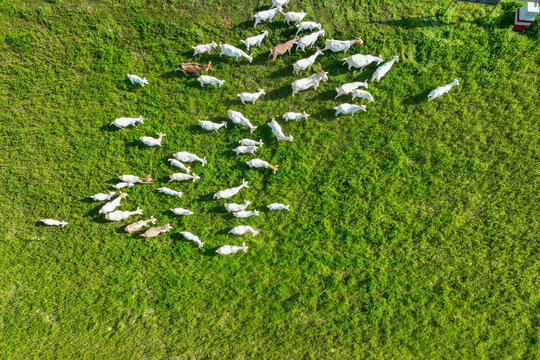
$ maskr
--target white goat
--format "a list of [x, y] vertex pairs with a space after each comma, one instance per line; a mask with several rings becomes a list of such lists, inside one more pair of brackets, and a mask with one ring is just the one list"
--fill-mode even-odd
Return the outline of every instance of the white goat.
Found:
[[137, 118], [130, 118], [124, 117], [115, 119], [110, 125], [113, 125], [119, 128], [123, 129], [128, 126], [133, 125], [133, 126], [138, 122], [144, 124], [142, 115]]
[[277, 13], [282, 11], [282, 6], [278, 6], [274, 8], [269, 10], [261, 11], [255, 14], [254, 17], [254, 28], [261, 22], [265, 21], [269, 21], [271, 23], [273, 18]]
[[174, 154], [173, 153], [173, 157], [182, 162], [192, 162], [196, 161], [201, 162], [203, 167], [207, 162], [206, 157], [202, 158], [194, 154], [184, 151], [180, 152], [178, 152]]
[[176, 181], [184, 181], [191, 180], [194, 182], [199, 179], [201, 178], [195, 174], [173, 173], [175, 174], [170, 175], [170, 179], [169, 182]]
[[183, 193], [166, 187], [162, 187], [157, 189], [158, 192], [163, 193], [167, 195], [169, 195], [181, 197], [183, 196]]
[[172, 208], [174, 209], [170, 209], [174, 214], [179, 215], [191, 215], [195, 213], [187, 209], [181, 208]]
[[229, 198], [237, 194], [243, 187], [248, 188], [248, 182], [243, 179], [241, 184], [240, 186], [227, 189], [216, 192], [213, 197], [215, 199], [224, 199]]
[[190, 173], [190, 167], [186, 167], [182, 162], [176, 159], [171, 159], [173, 158], [169, 159], [168, 160], [172, 166], [178, 167], [182, 169], [188, 173]]
[[450, 91], [451, 88], [457, 85], [460, 85], [458, 79], [454, 79], [454, 81], [446, 85], [439, 87], [438, 87], [430, 92], [427, 96], [428, 97], [428, 101], [430, 101]]
[[395, 62], [398, 62], [398, 56], [394, 56], [391, 60], [378, 67], [374, 73], [372, 77], [371, 81], [377, 80], [378, 83], [382, 77], [386, 75], [386, 74], [392, 67]]
[[203, 87], [206, 85], [211, 85], [215, 87], [221, 87], [225, 82], [224, 80], [220, 80], [214, 77], [205, 75], [200, 75], [197, 80], [200, 82], [201, 87]]
[[245, 92], [237, 95], [243, 104], [245, 104], [245, 102], [252, 102], [253, 105], [257, 99], [262, 95], [266, 95], [264, 90], [262, 89], [258, 89], [258, 92], [252, 93], [247, 93]]
[[306, 118], [306, 120], [309, 116], [305, 111], [302, 113], [288, 112], [283, 115], [283, 119], [287, 120], [285, 121], [294, 120], [299, 120], [303, 118]]
[[141, 85], [143, 87], [149, 83], [146, 78], [147, 77], [141, 78], [139, 76], [132, 74], [127, 74], [127, 76], [131, 82], [132, 84], [137, 83]]
[[367, 81], [363, 82], [353, 82], [344, 84], [341, 86], [335, 89], [337, 93], [336, 97], [335, 98], [339, 97], [339, 96], [348, 94], [355, 90], [359, 87], [361, 86], [367, 89], [368, 85]]
[[352, 104], [344, 103], [334, 108], [336, 111], [336, 117], [340, 114], [353, 114], [357, 111], [361, 110], [365, 112], [367, 111], [366, 109], [366, 105], [358, 105]]
[[112, 212], [106, 213], [105, 218], [110, 221], [122, 221], [134, 215], [141, 215], [143, 214], [143, 210], [139, 208], [135, 209], [137, 210], [131, 211], [125, 211], [117, 210]]
[[315, 54], [312, 55], [307, 58], [301, 59], [294, 63], [293, 66], [293, 74], [297, 74], [300, 71], [302, 71], [310, 68], [314, 63], [316, 59], [319, 55], [324, 55], [323, 51], [321, 50], [317, 47]]
[[237, 155], [241, 154], [245, 154], [249, 153], [253, 155], [258, 149], [256, 146], [238, 146], [233, 150]]
[[99, 214], [106, 213], [114, 211], [116, 207], [120, 206], [121, 199], [122, 199], [127, 196], [127, 194], [120, 192], [119, 196], [111, 201], [107, 202], [98, 212]]
[[343, 59], [343, 65], [347, 64], [350, 71], [351, 67], [358, 68], [361, 70], [365, 67], [374, 62], [378, 65], [383, 61], [382, 54], [378, 57], [369, 55], [356, 54]]
[[310, 76], [307, 78], [300, 79], [293, 82], [292, 85], [293, 96], [299, 92], [299, 91], [306, 90], [312, 87], [317, 90], [321, 81], [328, 81], [327, 73], [321, 70], [321, 72]]
[[250, 201], [246, 200], [245, 199], [243, 204], [231, 203], [226, 203], [225, 205], [225, 209], [229, 212], [233, 212], [244, 211], [251, 203]]
[[359, 38], [358, 38], [354, 40], [344, 40], [346, 41], [339, 40], [327, 39], [326, 42], [325, 47], [323, 51], [329, 50], [333, 52], [339, 52], [343, 51], [343, 53], [347, 52], [349, 49], [353, 44], [357, 44], [362, 45], [363, 41], [360, 36]]
[[155, 134], [159, 135], [158, 136], [158, 139], [153, 138], [148, 136], [142, 137], [140, 139], [144, 144], [152, 147], [155, 146], [162, 146], [161, 143], [163, 137], [167, 135], [160, 132]]
[[264, 144], [263, 143], [262, 139], [258, 141], [253, 140], [249, 139], [243, 139], [239, 140], [239, 145], [244, 146], [258, 146], [263, 147]]
[[193, 241], [197, 243], [199, 248], [203, 247], [204, 243], [199, 238], [199, 237], [189, 232], [185, 231], [181, 232], [180, 233], [188, 240]]
[[234, 217], [239, 218], [245, 218], [253, 216], [259, 216], [259, 211], [255, 210], [253, 211], [244, 211], [234, 212], [233, 215]]
[[269, 32], [265, 30], [259, 35], [247, 38], [244, 40], [240, 40], [247, 48], [248, 51], [251, 46], [258, 46], [260, 47], [262, 42], [264, 38], [268, 36]]
[[286, 7], [290, 1], [291, 0], [272, 0], [272, 3], [271, 8], [280, 7]]
[[199, 54], [208, 53], [210, 53], [211, 49], [212, 49], [218, 46], [217, 45], [215, 42], [214, 42], [207, 44], [203, 44], [195, 46], [192, 46], [193, 50], [194, 48], [194, 52], [193, 56], [195, 56]]
[[112, 191], [106, 194], [104, 193], [100, 193], [90, 196], [94, 201], [102, 201], [109, 200], [114, 196], [116, 192]]
[[64, 221], [60, 221], [52, 219], [40, 219], [41, 222], [46, 225], [51, 226], [61, 226], [62, 228], [68, 224], [68, 223]]
[[225, 255], [237, 253], [238, 251], [242, 250], [247, 253], [248, 246], [247, 248], [243, 242], [242, 246], [225, 245], [217, 249], [216, 252], [221, 255]]
[[306, 47], [311, 47], [317, 40], [319, 36], [324, 36], [325, 34], [325, 30], [322, 30], [315, 32], [300, 38], [296, 44], [297, 46], [296, 50], [300, 49], [299, 48], [304, 52]]
[[375, 102], [373, 96], [368, 92], [364, 90], [357, 89], [352, 92], [352, 100], [354, 100], [356, 98], [360, 98], [367, 99], [369, 103], [370, 102]]
[[145, 178], [134, 176], [136, 175], [122, 175], [118, 177], [121, 181], [134, 184], [137, 183], [142, 183], [142, 184], [146, 183], [150, 183], [152, 180], [149, 174]]
[[289, 210], [290, 205], [285, 205], [281, 203], [274, 203], [267, 205], [268, 209], [272, 211], [283, 210], [288, 210], [289, 212], [290, 208]]
[[241, 57], [245, 58], [251, 63], [253, 58], [240, 49], [228, 44], [220, 44], [220, 58], [223, 54], [230, 57], [234, 57], [238, 62], [238, 58]]
[[272, 130], [272, 132], [276, 137], [278, 141], [282, 140], [283, 141], [293, 141], [293, 137], [292, 135], [288, 136], [285, 136], [283, 132], [281, 127], [274, 118], [273, 118], [270, 123], [268, 123], [269, 126]]
[[199, 123], [200, 126], [204, 129], [208, 131], [216, 131], [223, 127], [227, 127], [227, 122], [225, 121], [219, 124], [217, 123], [212, 123], [214, 122], [204, 120], [200, 120]]
[[302, 31], [307, 30], [312, 30], [317, 29], [321, 30], [322, 28], [322, 24], [309, 21], [307, 22], [300, 22], [297, 26], [297, 30], [296, 34], [297, 34]]
[[275, 174], [278, 169], [279, 165], [277, 165], [275, 166], [270, 164], [266, 161], [259, 159], [253, 159], [251, 160], [246, 162], [249, 167], [252, 168], [268, 168], [272, 169], [274, 174]]
[[255, 236], [260, 232], [255, 230], [250, 226], [240, 225], [231, 229], [229, 232], [230, 233], [234, 235], [242, 235], [248, 232]]
[[134, 183], [124, 182], [120, 182], [114, 185], [113, 184], [113, 188], [117, 189], [118, 190], [122, 189], [126, 187], [130, 187], [134, 186]]
[[253, 126], [249, 120], [242, 114], [239, 112], [231, 110], [228, 110], [228, 116], [229, 118], [234, 124], [248, 126], [250, 129], [250, 133], [251, 133], [256, 130], [257, 126]]
[[295, 23], [296, 22], [301, 22], [303, 19], [307, 14], [308, 13], [301, 11], [303, 12], [290, 12], [284, 13], [282, 12], [284, 16], [284, 22], [288, 24], [291, 22]]

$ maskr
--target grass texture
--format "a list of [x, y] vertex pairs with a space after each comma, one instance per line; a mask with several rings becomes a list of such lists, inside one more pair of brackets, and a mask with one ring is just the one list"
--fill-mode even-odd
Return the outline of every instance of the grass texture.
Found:
[[[0, 5], [0, 175], [0, 358], [9, 359], [531, 359], [538, 357], [539, 84], [540, 53], [538, 23], [522, 34], [511, 31], [513, 13], [521, 3], [506, 2], [496, 8], [460, 3], [410, 0], [291, 1], [288, 11], [308, 11], [306, 19], [322, 23], [329, 39], [353, 39], [362, 35], [364, 46], [354, 45], [346, 55], [326, 52], [309, 71], [292, 76], [292, 63], [313, 53], [314, 49], [282, 56], [274, 63], [266, 60], [270, 48], [293, 37], [296, 29], [283, 23], [282, 15], [253, 29], [252, 14], [267, 8], [270, 1], [171, 0], [167, 1], [43, 1], [1, 0]], [[110, 223], [96, 213], [101, 205], [88, 199], [91, 194], [109, 191], [120, 174], [152, 175], [154, 182], [129, 189], [120, 209], [132, 210], [139, 206], [162, 225], [170, 222], [174, 229], [148, 241], [122, 231], [125, 224]], [[401, 57], [381, 82], [368, 86], [377, 103], [368, 105], [368, 112], [335, 118], [332, 108], [351, 99], [345, 96], [334, 100], [335, 88], [346, 82], [370, 79], [375, 67], [348, 71], [341, 59], [355, 53]], [[192, 45], [215, 41], [244, 48], [239, 40], [269, 30], [261, 48], [253, 48], [254, 63], [217, 56], [218, 51], [192, 59]], [[216, 191], [240, 184], [243, 177], [250, 183], [233, 201], [251, 200], [262, 215], [242, 221], [225, 212], [224, 202], [211, 199]], [[207, 166], [191, 165], [200, 181], [165, 184], [175, 170], [166, 161], [174, 152], [186, 150], [208, 158]], [[180, 62], [213, 62], [212, 75], [227, 81], [222, 88], [201, 88], [195, 78], [173, 71]], [[279, 166], [279, 172], [247, 168], [248, 155], [236, 156], [231, 150], [245, 137], [265, 141], [257, 156]], [[229, 109], [240, 111], [259, 127], [251, 136], [246, 128], [230, 124], [217, 132], [205, 132], [196, 124], [202, 119], [223, 122]], [[322, 69], [329, 73], [329, 82], [291, 98], [290, 82]], [[146, 124], [123, 130], [108, 126], [116, 117], [144, 115]], [[241, 105], [235, 94], [262, 88], [267, 92], [255, 105]], [[266, 124], [274, 116], [294, 142], [278, 143]], [[458, 78], [462, 84], [434, 101], [426, 102], [427, 93]], [[219, 257], [214, 250], [225, 244], [239, 245], [244, 240], [249, 252]], [[232, 237], [226, 231], [242, 223], [262, 231], [259, 236]], [[159, 132], [167, 134], [160, 149], [143, 146], [138, 139]], [[308, 112], [310, 118], [288, 123], [279, 119], [287, 111]], [[39, 225], [41, 216], [70, 222], [64, 229]], [[129, 83], [126, 73], [146, 76], [151, 84], [143, 88]], [[185, 193], [181, 199], [157, 193], [156, 188], [166, 185]], [[196, 233], [206, 245], [200, 250], [178, 232]], [[270, 202], [290, 204], [291, 212], [265, 211]], [[190, 208], [196, 215], [178, 218], [168, 210], [174, 207]]]

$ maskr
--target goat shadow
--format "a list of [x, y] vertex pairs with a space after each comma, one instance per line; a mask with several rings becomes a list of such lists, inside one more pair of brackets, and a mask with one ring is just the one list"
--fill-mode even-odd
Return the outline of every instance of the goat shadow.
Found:
[[322, 120], [332, 120], [336, 118], [334, 109], [326, 109], [313, 114], [312, 113], [313, 118], [316, 118]]
[[418, 104], [422, 102], [427, 102], [428, 100], [427, 95], [432, 91], [430, 90], [426, 90], [416, 95], [409, 96], [404, 99], [402, 103], [408, 105], [414, 105]]
[[292, 93], [292, 89], [289, 93], [290, 85], [285, 85], [270, 91], [270, 92], [267, 93], [267, 99], [270, 100], [281, 100]]
[[313, 99], [313, 100], [322, 101], [334, 100], [336, 92], [335, 93], [335, 89], [331, 90], [327, 90], [319, 92], [317, 94]]

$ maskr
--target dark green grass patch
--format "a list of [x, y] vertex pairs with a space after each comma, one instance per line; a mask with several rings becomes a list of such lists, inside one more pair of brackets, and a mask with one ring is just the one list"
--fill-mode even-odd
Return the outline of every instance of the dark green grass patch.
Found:
[[[537, 26], [521, 34], [511, 32], [511, 15], [519, 3], [507, 2], [490, 13], [491, 7], [418, 1], [292, 1], [288, 9], [308, 11], [307, 20], [322, 22], [327, 38], [352, 39], [362, 35], [365, 45], [353, 47], [346, 55], [325, 52], [305, 76], [324, 68], [330, 79], [318, 88], [291, 97], [292, 63], [313, 53], [313, 49], [267, 61], [270, 47], [294, 37], [295, 29], [282, 23], [282, 15], [253, 29], [252, 13], [266, 8], [270, 1], [58, 2], [6, 1], [0, 2], [0, 148], [2, 152], [0, 192], [0, 358], [55, 358], [294, 359], [433, 358], [534, 358], [538, 351], [538, 92], [539, 51]], [[102, 204], [91, 202], [87, 196], [108, 191], [120, 174], [153, 175], [154, 183], [127, 188], [122, 210], [140, 208], [175, 229], [151, 240], [124, 233], [124, 224], [110, 223], [96, 213]], [[341, 59], [355, 53], [401, 57], [380, 83], [369, 84], [376, 102], [364, 113], [335, 118], [333, 107], [352, 100], [345, 95], [335, 100], [335, 88], [346, 82], [370, 79], [375, 67], [348, 71]], [[192, 45], [214, 41], [242, 47], [239, 40], [265, 30], [271, 32], [260, 48], [252, 48], [253, 64], [212, 54], [192, 58]], [[251, 200], [262, 215], [243, 221], [233, 218], [211, 194], [241, 183], [242, 177], [250, 183], [233, 201]], [[182, 149], [208, 158], [205, 168], [194, 162], [191, 170], [202, 178], [194, 183], [166, 183], [175, 170], [166, 160]], [[213, 62], [212, 75], [227, 81], [222, 88], [201, 88], [195, 77], [172, 71], [181, 62]], [[237, 156], [231, 150], [245, 137], [265, 141], [257, 156], [281, 167], [275, 176], [268, 170], [248, 168], [249, 155]], [[228, 128], [209, 133], [196, 126], [201, 119], [223, 122], [229, 109], [240, 111], [259, 127], [253, 134], [229, 122]], [[108, 126], [116, 117], [144, 115], [145, 123], [123, 130]], [[442, 97], [427, 103], [426, 96], [432, 89], [456, 78], [462, 83]], [[235, 94], [263, 87], [267, 93], [254, 105], [241, 105]], [[266, 123], [274, 116], [294, 142], [278, 144]], [[246, 223], [261, 231], [260, 236], [239, 238], [226, 234], [231, 227]], [[219, 246], [244, 242], [250, 251], [224, 257], [214, 253]], [[138, 139], [159, 132], [167, 134], [160, 149], [144, 147]], [[41, 216], [67, 220], [70, 224], [63, 229], [40, 226]], [[306, 111], [310, 118], [288, 123], [280, 118], [287, 111]], [[147, 77], [151, 84], [143, 88], [126, 80], [127, 72]], [[273, 201], [291, 204], [291, 212], [269, 212], [265, 206]], [[180, 235], [185, 230], [198, 235], [206, 244], [201, 250]], [[156, 192], [163, 185], [185, 193], [181, 200]], [[181, 218], [168, 211], [174, 207], [189, 207], [196, 215]]]

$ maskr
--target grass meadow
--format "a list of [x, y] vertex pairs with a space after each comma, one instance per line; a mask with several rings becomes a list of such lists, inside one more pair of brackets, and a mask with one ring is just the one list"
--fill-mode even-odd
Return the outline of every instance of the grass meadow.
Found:
[[[523, 3], [505, 2], [495, 8], [447, 1], [335, 0], [291, 0], [288, 11], [308, 11], [307, 20], [321, 22], [329, 39], [352, 39], [363, 36], [364, 46], [354, 45], [346, 55], [326, 52], [309, 71], [292, 76], [292, 63], [313, 53], [313, 49], [279, 57], [275, 64], [266, 60], [270, 48], [293, 37], [296, 28], [284, 24], [282, 15], [253, 29], [252, 15], [270, 5], [270, 0], [68, 1], [0, 0], [0, 14], [0, 359], [538, 359], [539, 259], [539, 91], [540, 39], [538, 22], [519, 35], [511, 30], [512, 14]], [[94, 203], [87, 196], [109, 191], [120, 174], [152, 175], [153, 183], [129, 188], [120, 210], [144, 209], [144, 217], [156, 216], [159, 226], [170, 222], [174, 230], [148, 240], [123, 232], [124, 224], [110, 223], [97, 213], [102, 203]], [[344, 83], [370, 79], [375, 67], [348, 71], [340, 60], [355, 53], [400, 57], [398, 62], [380, 82], [368, 86], [376, 101], [366, 112], [335, 118], [332, 108], [351, 99], [345, 96], [334, 100], [335, 88]], [[191, 46], [214, 41], [245, 48], [239, 40], [269, 30], [261, 48], [253, 48], [254, 63], [218, 56], [219, 50], [193, 59]], [[233, 201], [251, 200], [262, 215], [243, 220], [233, 218], [211, 194], [240, 183], [244, 177], [250, 184]], [[167, 161], [174, 152], [186, 150], [208, 158], [207, 166], [191, 165], [200, 181], [165, 184], [175, 170]], [[222, 88], [201, 88], [195, 77], [173, 71], [180, 62], [213, 62], [212, 75], [227, 81]], [[265, 141], [257, 156], [279, 166], [279, 172], [247, 168], [248, 155], [236, 156], [231, 150], [245, 137]], [[223, 122], [229, 109], [240, 111], [259, 127], [254, 133], [232, 124], [217, 132], [205, 132], [196, 124], [202, 119]], [[291, 98], [290, 82], [324, 68], [330, 81]], [[144, 115], [146, 124], [123, 130], [108, 126], [116, 117]], [[274, 116], [295, 141], [278, 143], [266, 123]], [[235, 94], [264, 87], [266, 94], [254, 105], [241, 105]], [[214, 252], [219, 246], [245, 241], [249, 252], [220, 257]], [[428, 92], [457, 78], [462, 84], [434, 101], [426, 102]], [[259, 236], [232, 237], [226, 231], [242, 223], [262, 231]], [[143, 146], [138, 139], [160, 132], [167, 134], [160, 149]], [[286, 111], [305, 111], [312, 116], [294, 123], [278, 120]], [[65, 228], [47, 227], [37, 223], [42, 216], [70, 222]], [[126, 73], [146, 76], [151, 85], [142, 88], [127, 81]], [[158, 193], [156, 189], [165, 185], [185, 193], [181, 200]], [[273, 201], [290, 204], [291, 212], [268, 212], [265, 206]], [[178, 232], [191, 231], [206, 243], [201, 250]], [[174, 207], [188, 207], [195, 215], [179, 218], [168, 210]]]

